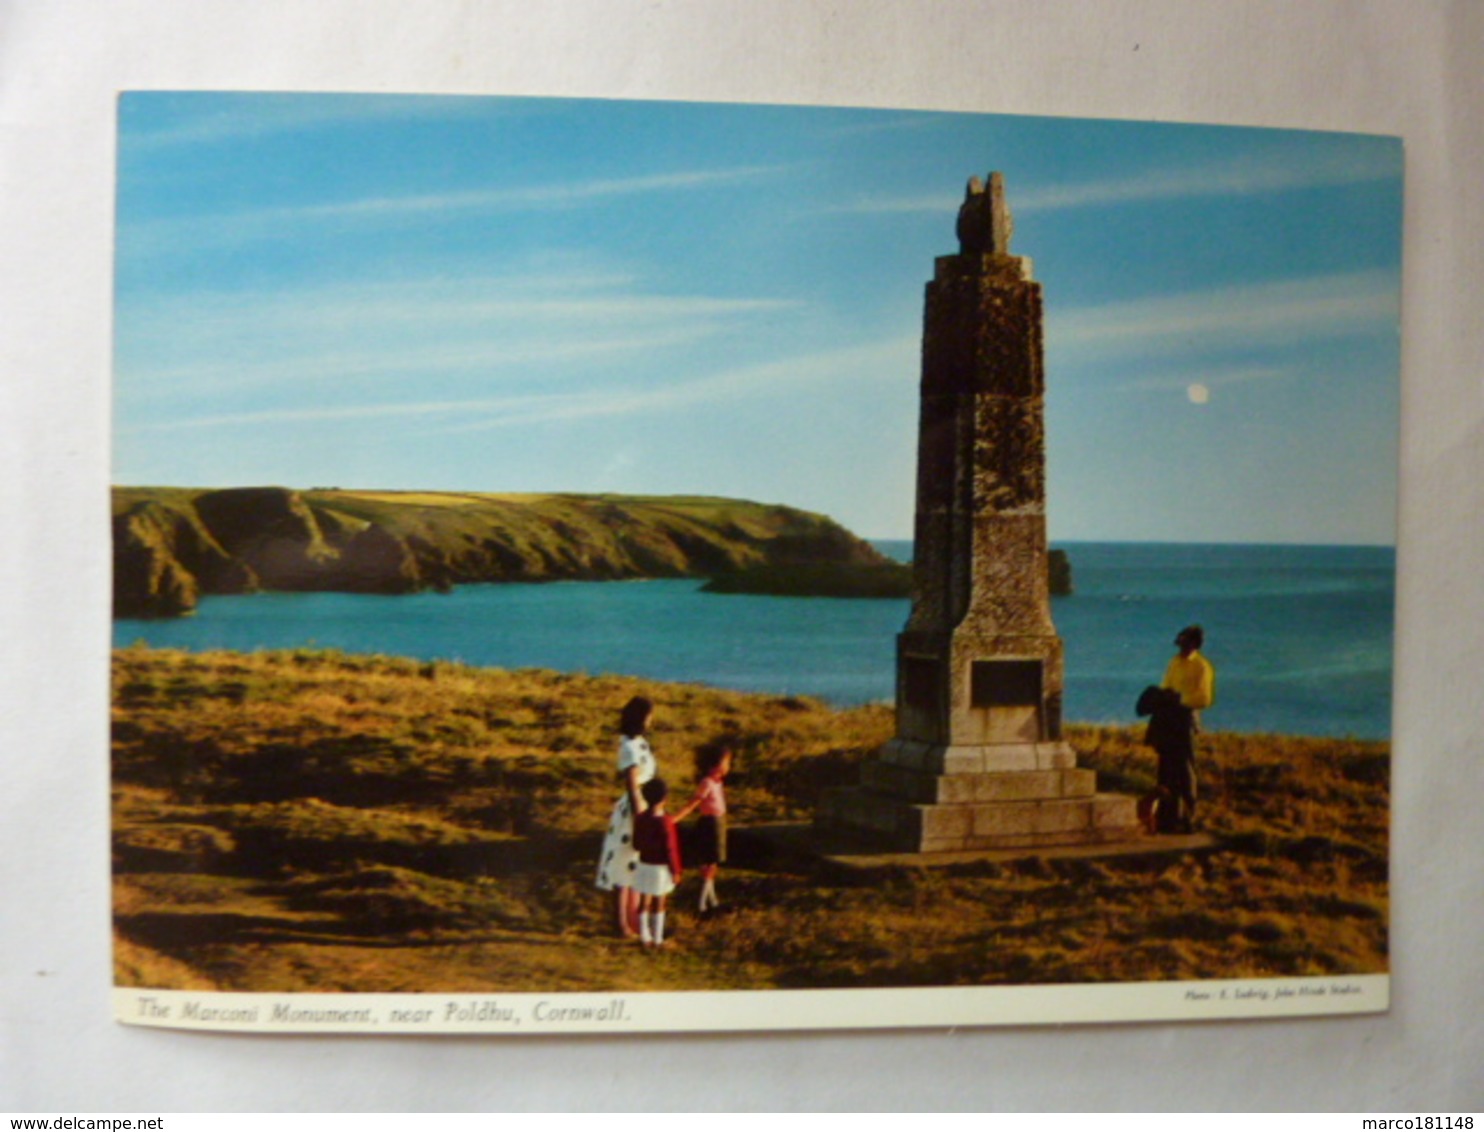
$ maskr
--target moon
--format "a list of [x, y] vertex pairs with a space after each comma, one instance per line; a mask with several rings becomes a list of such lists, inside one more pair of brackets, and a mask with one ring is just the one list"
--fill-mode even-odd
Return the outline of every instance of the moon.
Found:
[[1191, 404], [1202, 405], [1208, 403], [1210, 396], [1210, 389], [1202, 383], [1193, 383], [1188, 386], [1186, 393]]

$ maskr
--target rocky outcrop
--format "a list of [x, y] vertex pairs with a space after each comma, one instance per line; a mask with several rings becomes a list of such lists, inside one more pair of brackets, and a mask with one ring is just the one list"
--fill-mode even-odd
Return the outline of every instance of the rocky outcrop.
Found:
[[1048, 551], [1048, 573], [1049, 591], [1052, 596], [1067, 596], [1073, 592], [1072, 568], [1067, 554], [1065, 550], [1055, 548]]
[[[703, 588], [706, 592], [779, 596], [867, 598], [906, 598], [911, 594], [912, 570], [909, 565], [896, 563], [866, 564], [807, 561], [794, 565], [771, 565], [715, 575]], [[1053, 549], [1048, 552], [1048, 578], [1050, 593], [1055, 597], [1072, 593], [1071, 568], [1065, 550]]]
[[114, 491], [115, 617], [169, 617], [190, 613], [202, 595], [266, 590], [401, 593], [479, 582], [705, 576], [769, 567], [824, 565], [879, 567], [887, 562], [877, 551], [828, 518], [785, 507], [706, 497], [547, 496], [366, 492], [255, 487], [213, 491], [119, 488]]

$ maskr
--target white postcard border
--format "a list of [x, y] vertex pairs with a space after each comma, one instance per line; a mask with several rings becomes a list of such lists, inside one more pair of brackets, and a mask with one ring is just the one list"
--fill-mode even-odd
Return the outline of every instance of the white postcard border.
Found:
[[937, 1028], [1123, 1022], [1164, 1022], [1378, 1013], [1390, 1009], [1389, 974], [1134, 983], [709, 992], [491, 993], [324, 994], [292, 992], [210, 992], [114, 987], [115, 1020], [126, 1024], [176, 1029], [270, 1033], [470, 1034], [524, 1036], [583, 1034]]

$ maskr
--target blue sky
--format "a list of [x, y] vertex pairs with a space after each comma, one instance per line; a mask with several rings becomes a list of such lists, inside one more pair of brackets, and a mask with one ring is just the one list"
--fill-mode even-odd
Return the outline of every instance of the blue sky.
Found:
[[935, 256], [955, 252], [954, 219], [968, 175], [1003, 171], [1017, 228], [1012, 251], [1033, 259], [1046, 299], [1048, 509], [1052, 539], [1392, 543], [1396, 497], [1402, 154], [1396, 139], [1268, 130], [846, 109], [522, 99], [131, 92], [120, 100], [115, 340], [115, 482], [131, 484], [719, 494], [790, 504], [832, 515], [865, 537], [905, 537], [911, 530], [923, 289]]

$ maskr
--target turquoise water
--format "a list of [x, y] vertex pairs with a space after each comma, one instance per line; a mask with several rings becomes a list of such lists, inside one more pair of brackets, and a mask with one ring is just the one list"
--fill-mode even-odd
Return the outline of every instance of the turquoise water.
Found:
[[[840, 704], [892, 699], [895, 638], [909, 612], [906, 600], [812, 599], [700, 594], [697, 580], [463, 586], [450, 593], [387, 597], [339, 594], [263, 594], [205, 599], [195, 617], [173, 621], [116, 621], [113, 636], [119, 646], [142, 640], [165, 648], [254, 650], [308, 645], [504, 667], [537, 667], [701, 682], [741, 690], [818, 696]], [[1053, 601], [1053, 615], [1067, 655], [1066, 718], [1090, 722], [1131, 722], [1133, 702], [1144, 685], [1161, 677], [1179, 627], [1197, 621], [1207, 630], [1206, 654], [1218, 669], [1218, 699], [1205, 721], [1214, 729], [1386, 738], [1390, 731], [1395, 556], [1389, 548], [1240, 546], [1067, 543], [1077, 593]], [[902, 559], [911, 552], [907, 543], [879, 543]]]

